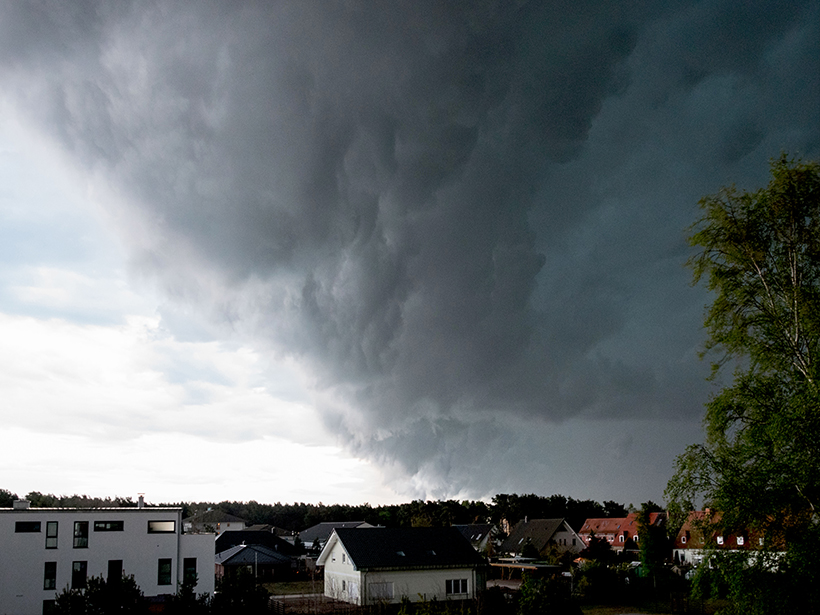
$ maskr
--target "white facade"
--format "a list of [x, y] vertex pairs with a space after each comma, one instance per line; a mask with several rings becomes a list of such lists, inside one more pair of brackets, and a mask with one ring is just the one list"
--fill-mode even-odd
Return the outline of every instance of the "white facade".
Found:
[[196, 571], [198, 578], [195, 593], [214, 593], [214, 548], [213, 535], [182, 535], [181, 508], [94, 508], [88, 509], [42, 508], [0, 509], [0, 615], [38, 615], [43, 613], [44, 603], [55, 598], [56, 594], [87, 577], [114, 574], [133, 575], [145, 596], [176, 593], [186, 571]]
[[330, 545], [330, 551], [322, 553], [324, 569], [324, 595], [331, 598], [359, 605], [383, 603], [400, 603], [404, 597], [413, 602], [428, 600], [461, 600], [476, 598], [476, 571], [472, 568], [453, 568], [412, 570], [358, 571], [354, 565], [340, 540]]

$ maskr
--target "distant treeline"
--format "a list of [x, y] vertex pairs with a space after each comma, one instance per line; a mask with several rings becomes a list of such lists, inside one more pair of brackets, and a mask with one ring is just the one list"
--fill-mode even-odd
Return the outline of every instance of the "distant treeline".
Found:
[[[491, 503], [469, 500], [414, 501], [402, 504], [381, 506], [332, 504], [281, 503], [263, 504], [255, 501], [243, 502], [227, 501], [217, 502], [182, 502], [162, 504], [182, 507], [184, 518], [209, 510], [220, 510], [244, 519], [252, 524], [267, 524], [291, 531], [300, 531], [321, 522], [360, 521], [387, 527], [432, 526], [446, 526], [454, 524], [487, 523], [498, 525], [506, 519], [511, 525], [524, 518], [565, 518], [574, 529], [578, 530], [587, 518], [622, 517], [635, 508], [631, 504], [627, 507], [614, 501], [577, 500], [560, 495], [542, 496], [534, 494], [500, 494], [493, 497]], [[61, 496], [32, 492], [24, 497], [35, 507], [124, 507], [137, 506], [131, 497], [96, 498], [83, 495]], [[10, 507], [17, 495], [0, 488], [0, 507]], [[662, 509], [651, 501], [647, 503], [654, 510]]]

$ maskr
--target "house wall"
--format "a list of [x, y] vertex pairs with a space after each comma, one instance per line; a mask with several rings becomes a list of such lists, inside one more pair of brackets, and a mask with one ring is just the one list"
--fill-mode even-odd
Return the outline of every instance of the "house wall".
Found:
[[[455, 600], [476, 598], [476, 575], [474, 570], [470, 568], [456, 569], [393, 571], [378, 572], [356, 571], [341, 542], [337, 541], [330, 551], [324, 566], [324, 596], [354, 604], [399, 603], [404, 596], [413, 602], [435, 599], [439, 601], [450, 599]], [[467, 593], [448, 595], [446, 591], [446, 580], [467, 579]], [[392, 583], [393, 595], [391, 599], [373, 596], [372, 585]]]
[[576, 553], [580, 552], [585, 546], [584, 541], [574, 532], [566, 524], [565, 526], [556, 531], [553, 537], [554, 542], [561, 548]]
[[[0, 509], [0, 615], [38, 615], [43, 612], [43, 603], [71, 585], [73, 562], [86, 562], [88, 576], [108, 576], [108, 560], [121, 560], [124, 574], [132, 575], [146, 596], [175, 593], [182, 579], [184, 558], [196, 558], [198, 578], [196, 593], [212, 593], [214, 588], [213, 569], [213, 535], [181, 535], [181, 509], [151, 508], [74, 509]], [[87, 547], [74, 547], [74, 525], [76, 521], [88, 522]], [[171, 559], [171, 585], [159, 585], [159, 559]], [[174, 521], [174, 531], [169, 533], [148, 533], [148, 521]], [[56, 562], [56, 583], [54, 589], [44, 589], [46, 562]], [[94, 528], [95, 521], [122, 521], [122, 531], [99, 531]], [[47, 523], [57, 521], [56, 548], [46, 548]], [[15, 532], [17, 522], [40, 522], [40, 530], [36, 532]]]

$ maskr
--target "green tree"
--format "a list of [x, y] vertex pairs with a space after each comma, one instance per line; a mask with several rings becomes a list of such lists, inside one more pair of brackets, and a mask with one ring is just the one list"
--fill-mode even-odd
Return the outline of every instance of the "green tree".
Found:
[[670, 551], [665, 529], [659, 525], [653, 525], [650, 521], [652, 512], [660, 512], [654, 509], [658, 506], [650, 500], [642, 505], [641, 510], [638, 515], [639, 550], [641, 565], [644, 574], [650, 578], [653, 588], [657, 588], [658, 575], [668, 557]]
[[[690, 446], [677, 460], [677, 470], [667, 487], [666, 496], [672, 510], [686, 508], [699, 500], [720, 512], [717, 523], [723, 531], [754, 529], [764, 535], [767, 549], [789, 551], [779, 570], [790, 569], [793, 582], [801, 575], [803, 588], [794, 599], [809, 599], [817, 609], [817, 583], [810, 578], [820, 567], [816, 549], [802, 548], [807, 542], [818, 543], [817, 507], [820, 496], [820, 394], [818, 390], [818, 353], [820, 349], [820, 164], [790, 160], [784, 155], [771, 163], [771, 180], [765, 188], [750, 193], [731, 186], [701, 200], [702, 217], [694, 224], [690, 242], [699, 252], [689, 261], [696, 283], [705, 281], [714, 298], [704, 317], [708, 337], [704, 353], [714, 356], [712, 379], [722, 377], [727, 366], [735, 367], [731, 382], [709, 400], [704, 421], [706, 436], [704, 444]], [[733, 575], [732, 579], [756, 578], [779, 576], [773, 571], [757, 570], [755, 574]], [[793, 613], [797, 605], [785, 600], [778, 608]], [[738, 590], [753, 594], [749, 585]], [[755, 612], [753, 604], [745, 612]]]
[[56, 598], [54, 612], [60, 615], [107, 615], [111, 613], [120, 613], [124, 615], [134, 615], [143, 614], [148, 612], [141, 590], [135, 581], [133, 575], [125, 576], [110, 583], [101, 576], [93, 576], [88, 578], [86, 586], [83, 590], [65, 588]]
[[7, 507], [12, 507], [14, 501], [18, 499], [17, 495], [5, 489], [0, 489], [0, 508]]

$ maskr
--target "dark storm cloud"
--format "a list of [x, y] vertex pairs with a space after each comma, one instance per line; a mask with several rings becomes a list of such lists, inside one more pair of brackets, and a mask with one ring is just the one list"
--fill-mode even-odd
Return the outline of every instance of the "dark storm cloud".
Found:
[[816, 3], [742, 2], [610, 4], [574, 2], [380, 3], [156, 3], [112, 9], [108, 3], [7, 3], [0, 26], [0, 64], [8, 94], [83, 164], [117, 188], [130, 205], [123, 215], [139, 269], [160, 279], [177, 300], [201, 303], [280, 353], [293, 354], [309, 366], [326, 397], [325, 420], [354, 450], [446, 486], [448, 477], [481, 491], [459, 465], [476, 445], [499, 456], [519, 439], [504, 417], [555, 424], [574, 418], [696, 418], [707, 393], [695, 355], [704, 295], [687, 287], [685, 228], [693, 220], [697, 198], [730, 181], [758, 184], [765, 179], [765, 161], [783, 148], [818, 155], [818, 11]]

